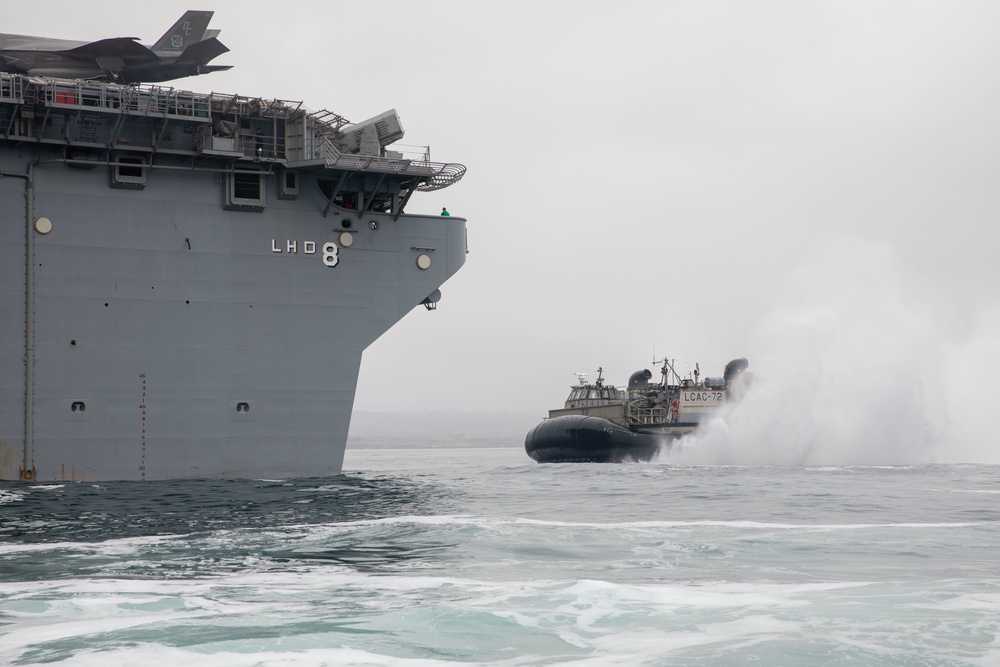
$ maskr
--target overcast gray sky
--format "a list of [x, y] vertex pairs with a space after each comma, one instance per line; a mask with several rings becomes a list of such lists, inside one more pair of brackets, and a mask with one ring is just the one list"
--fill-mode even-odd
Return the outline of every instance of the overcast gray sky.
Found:
[[[746, 356], [761, 375], [783, 363], [823, 360], [824, 373], [896, 373], [879, 361], [907, 357], [960, 385], [968, 375], [997, 371], [1000, 147], [1000, 4], [993, 2], [800, 2], [393, 1], [260, 3], [247, 1], [88, 2], [14, 3], [4, 9], [3, 31], [81, 39], [134, 35], [149, 45], [187, 8], [216, 10], [212, 25], [231, 51], [214, 61], [234, 70], [176, 82], [179, 87], [297, 100], [359, 120], [396, 107], [407, 132], [404, 144], [430, 144], [434, 160], [467, 164], [462, 183], [411, 201], [410, 212], [435, 212], [443, 206], [468, 219], [469, 256], [464, 269], [443, 286], [439, 310], [417, 309], [365, 352], [356, 410], [546, 410], [561, 403], [576, 372], [604, 368], [607, 379], [619, 385], [657, 354], [714, 375], [730, 357]], [[992, 382], [976, 385], [995, 398]]]

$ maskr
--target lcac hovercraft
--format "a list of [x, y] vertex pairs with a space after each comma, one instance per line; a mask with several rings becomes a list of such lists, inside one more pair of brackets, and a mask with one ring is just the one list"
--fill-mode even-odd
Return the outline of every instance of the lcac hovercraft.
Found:
[[740, 358], [726, 364], [723, 376], [701, 378], [698, 365], [690, 377], [681, 378], [674, 369], [674, 363], [663, 360], [660, 383], [651, 382], [652, 374], [648, 369], [633, 372], [625, 389], [605, 385], [600, 368], [596, 382], [588, 383], [585, 374], [578, 374], [579, 384], [573, 386], [563, 408], [549, 411], [549, 416], [527, 434], [525, 444], [526, 453], [538, 463], [575, 462], [618, 463], [632, 461], [649, 461], [658, 453], [660, 446], [695, 430], [701, 422], [725, 404], [742, 396], [751, 378], [748, 359]]

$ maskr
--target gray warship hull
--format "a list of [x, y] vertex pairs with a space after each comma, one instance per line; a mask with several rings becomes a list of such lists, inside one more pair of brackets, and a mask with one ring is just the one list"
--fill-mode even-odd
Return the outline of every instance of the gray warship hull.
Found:
[[[409, 195], [448, 171], [447, 166], [374, 156], [362, 159], [334, 147], [348, 129], [289, 105], [254, 111], [252, 99], [206, 97], [194, 118], [189, 105], [155, 106], [137, 89], [91, 84], [60, 100], [56, 89], [71, 82], [29, 82], [9, 76], [0, 101], [0, 218], [0, 479], [89, 480], [312, 476], [340, 474], [363, 349], [421, 303], [432, 306], [436, 289], [463, 265], [467, 251], [464, 219], [403, 213]], [[219, 119], [234, 118], [228, 137], [218, 135]], [[122, 96], [112, 104], [104, 101], [110, 90]], [[87, 91], [102, 98], [86, 106]], [[170, 96], [155, 88], [146, 97]]]

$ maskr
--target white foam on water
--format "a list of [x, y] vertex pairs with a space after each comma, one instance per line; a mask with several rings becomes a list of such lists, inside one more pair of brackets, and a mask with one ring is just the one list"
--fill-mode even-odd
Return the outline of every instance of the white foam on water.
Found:
[[743, 650], [762, 642], [776, 640], [798, 632], [801, 624], [785, 620], [779, 620], [769, 616], [753, 613], [732, 621], [699, 625], [685, 630], [668, 630], [652, 628], [641, 632], [626, 631], [599, 637], [593, 645], [604, 654], [603, 660], [613, 659], [603, 664], [635, 665], [640, 664], [655, 664], [656, 658], [667, 655], [688, 652], [692, 649], [718, 644], [725, 644], [729, 650]]
[[24, 495], [16, 491], [0, 488], [0, 505], [16, 502], [20, 502], [24, 500]]
[[286, 540], [289, 531], [299, 532], [312, 538], [321, 538], [359, 529], [383, 526], [473, 526], [487, 529], [508, 526], [577, 528], [618, 531], [636, 529], [716, 527], [742, 529], [838, 530], [851, 530], [877, 528], [961, 528], [988, 525], [993, 525], [988, 522], [944, 522], [826, 523], [822, 524], [810, 523], [765, 522], [746, 520], [671, 520], [604, 522], [566, 521], [512, 517], [493, 517], [470, 515], [447, 515], [429, 516], [410, 515], [396, 517], [327, 524], [300, 524], [280, 530], [268, 529], [259, 532]]
[[[858, 624], [878, 622], [882, 631], [894, 625], [883, 618], [905, 619], [913, 612], [931, 617], [952, 613], [995, 617], [996, 595], [966, 591], [954, 593], [926, 590], [921, 583], [898, 585], [857, 581], [790, 583], [699, 581], [687, 583], [625, 583], [598, 579], [518, 578], [495, 581], [474, 577], [374, 574], [316, 565], [272, 569], [262, 563], [258, 568], [198, 579], [156, 580], [99, 578], [18, 583], [18, 590], [0, 589], [0, 609], [9, 623], [0, 639], [0, 654], [5, 660], [52, 659], [61, 664], [210, 665], [541, 665], [556, 659], [569, 665], [655, 664], [657, 655], [742, 655], [757, 645], [839, 633], [842, 647], [863, 640], [870, 632]], [[448, 660], [432, 659], [441, 647], [455, 648]], [[951, 632], [954, 642], [961, 634], [961, 627]]]
[[56, 553], [75, 552], [108, 555], [125, 555], [138, 553], [151, 545], [183, 539], [185, 536], [171, 535], [160, 535], [114, 539], [101, 542], [52, 542], [28, 544], [24, 543], [8, 543], [0, 544], [0, 555], [9, 555], [33, 552], [52, 552]]
[[753, 332], [753, 386], [742, 401], [731, 405], [699, 430], [665, 452], [661, 461], [687, 464], [797, 465], [885, 465], [965, 462], [1000, 463], [1000, 448], [993, 446], [993, 417], [997, 396], [995, 383], [1000, 374], [1000, 308], [979, 308], [970, 329], [956, 333], [932, 304], [904, 292], [894, 253], [886, 246], [853, 239], [831, 239], [817, 256], [790, 274], [787, 305], [764, 318]]
[[[123, 667], [177, 667], [181, 665], [195, 667], [423, 667], [467, 667], [486, 664], [478, 661], [474, 662], [403, 657], [398, 657], [350, 648], [330, 648], [255, 652], [254, 643], [248, 641], [245, 653], [234, 650], [205, 653], [195, 650], [149, 644], [122, 647], [111, 650], [90, 650], [82, 651], [56, 664], [71, 667], [106, 667], [111, 664]], [[517, 667], [536, 663], [518, 661], [502, 661], [487, 663], [498, 667]]]
[[[126, 617], [107, 616], [99, 618], [87, 618], [83, 616], [76, 616], [54, 621], [40, 621], [33, 623], [18, 623], [15, 631], [0, 636], [0, 655], [15, 655], [37, 644], [60, 641], [150, 624], [159, 623], [180, 618], [179, 614], [133, 614]], [[101, 600], [87, 600], [81, 604], [92, 609], [105, 607]], [[47, 618], [59, 611], [58, 605], [54, 605], [46, 611]]]

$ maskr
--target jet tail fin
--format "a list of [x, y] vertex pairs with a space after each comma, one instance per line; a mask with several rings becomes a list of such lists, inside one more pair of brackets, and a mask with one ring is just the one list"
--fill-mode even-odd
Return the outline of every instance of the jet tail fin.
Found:
[[190, 46], [204, 39], [210, 21], [215, 12], [209, 11], [188, 10], [152, 47], [152, 51], [156, 53], [165, 52], [169, 54], [173, 52], [180, 53]]

